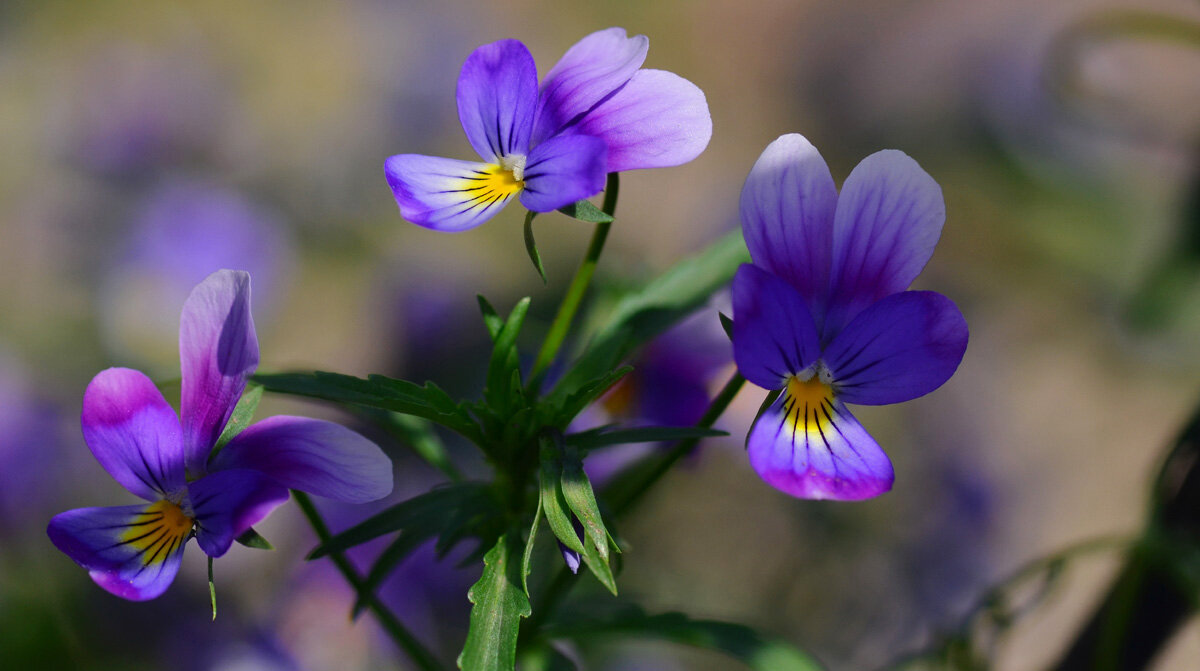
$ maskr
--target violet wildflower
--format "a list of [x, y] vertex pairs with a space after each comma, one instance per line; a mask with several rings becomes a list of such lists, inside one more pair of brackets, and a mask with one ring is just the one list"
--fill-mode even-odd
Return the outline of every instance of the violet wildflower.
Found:
[[750, 464], [769, 485], [800, 498], [862, 500], [890, 490], [894, 479], [893, 467], [882, 449], [847, 409], [844, 404], [884, 405], [911, 400], [935, 390], [951, 377], [965, 353], [968, 337], [967, 323], [952, 301], [933, 291], [905, 291], [932, 255], [946, 216], [939, 185], [903, 152], [887, 149], [867, 157], [850, 173], [839, 195], [823, 158], [803, 136], [793, 134], [781, 136], [767, 147], [749, 174], [741, 195], [742, 228], [754, 263], [741, 266], [733, 280], [734, 352], [739, 371], [752, 383], [784, 393], [759, 417], [747, 440]]
[[260, 358], [250, 307], [249, 274], [222, 269], [197, 285], [183, 307], [180, 332], [182, 384], [180, 416], [176, 415], [152, 381], [139, 371], [115, 367], [97, 374], [85, 392], [81, 422], [84, 438], [96, 459], [123, 487], [151, 504], [70, 510], [53, 517], [47, 530], [53, 544], [88, 571], [95, 582], [113, 594], [131, 600], [154, 599], [168, 587], [178, 571], [186, 542], [193, 536], [209, 557], [221, 557], [236, 538], [288, 498], [289, 487], [348, 502], [366, 502], [386, 496], [392, 488], [391, 462], [378, 447], [355, 432], [333, 423], [300, 417], [276, 416], [253, 424], [236, 435], [215, 454], [211, 454]]
[[483, 163], [411, 154], [391, 156], [384, 169], [404, 219], [435, 230], [455, 232], [475, 227], [489, 219], [516, 195], [529, 211], [549, 212], [600, 192], [609, 172], [679, 165], [697, 157], [711, 138], [711, 120], [703, 93], [694, 84], [670, 72], [640, 68], [649, 49], [646, 36], [627, 37], [623, 28], [610, 28], [589, 35], [571, 47], [538, 86], [536, 66], [528, 49], [519, 40], [502, 40], [477, 48], [464, 63], [457, 86], [457, 105], [463, 129]]

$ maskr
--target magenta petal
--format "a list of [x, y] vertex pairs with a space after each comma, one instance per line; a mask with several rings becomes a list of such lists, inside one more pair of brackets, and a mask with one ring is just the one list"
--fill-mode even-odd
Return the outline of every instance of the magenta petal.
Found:
[[520, 41], [508, 39], [481, 46], [474, 51], [463, 65], [457, 87], [457, 102], [460, 121], [473, 148], [485, 161], [492, 162], [513, 154], [526, 154], [529, 148], [531, 131], [538, 98], [536, 65], [527, 48]]
[[152, 599], [162, 594], [177, 575], [188, 534], [176, 528], [163, 528], [160, 516], [152, 510], [159, 506], [149, 505], [75, 509], [55, 516], [48, 525], [47, 534], [58, 549], [87, 570], [95, 582], [110, 593], [126, 599], [138, 601]]
[[606, 177], [605, 166], [605, 143], [601, 139], [584, 135], [558, 136], [536, 146], [531, 152], [524, 170], [524, 188], [519, 199], [527, 209], [539, 212], [548, 212], [594, 195], [603, 189]]
[[139, 371], [123, 368], [110, 368], [96, 375], [85, 391], [81, 421], [84, 438], [97, 460], [121, 485], [134, 494], [148, 500], [155, 500], [181, 491], [184, 485], [184, 460], [183, 443], [179, 420], [152, 381]]
[[783, 280], [753, 265], [743, 264], [738, 270], [732, 283], [732, 302], [734, 314], [733, 345], [735, 361], [741, 374], [749, 381], [766, 389], [779, 389], [785, 386], [787, 378], [808, 368], [820, 355], [816, 327], [808, 308], [800, 294]]
[[290, 488], [347, 502], [364, 503], [382, 498], [391, 492], [393, 481], [391, 461], [378, 446], [355, 432], [335, 423], [300, 417], [276, 416], [251, 425], [232, 440], [217, 454], [212, 465], [213, 469], [252, 469], [263, 473]]
[[821, 315], [831, 264], [834, 214], [837, 206], [837, 191], [825, 161], [809, 141], [799, 134], [786, 134], [769, 144], [751, 170], [741, 191], [740, 210], [744, 237], [754, 263], [788, 281], [807, 300], [815, 315]]
[[623, 28], [615, 27], [590, 34], [571, 47], [547, 74], [542, 83], [533, 137], [535, 145], [551, 137], [627, 82], [642, 65], [648, 50], [648, 38], [642, 35], [629, 38]]
[[220, 557], [227, 551], [235, 539], [263, 519], [275, 508], [287, 500], [289, 496], [287, 488], [263, 474], [252, 470], [221, 470], [188, 484], [189, 497], [196, 522], [196, 539], [202, 550], [210, 557]]
[[754, 470], [771, 486], [795, 497], [809, 499], [860, 500], [874, 497], [891, 489], [894, 473], [889, 459], [876, 442], [837, 399], [815, 408], [789, 404], [786, 393], [762, 415], [752, 429], [747, 442], [748, 457]]
[[409, 222], [431, 229], [446, 232], [461, 232], [484, 223], [501, 210], [520, 190], [503, 188], [494, 176], [500, 168], [496, 165], [411, 154], [391, 156], [385, 163], [386, 176], [402, 215]]
[[831, 372], [840, 399], [851, 404], [879, 405], [904, 402], [936, 390], [953, 375], [964, 355], [968, 340], [968, 328], [965, 319], [952, 301], [939, 293], [926, 291], [906, 291], [886, 297], [861, 312], [826, 348], [823, 357]]
[[843, 186], [835, 213], [829, 315], [823, 333], [827, 340], [864, 308], [882, 297], [905, 290], [923, 269], [933, 253], [945, 220], [945, 205], [940, 187], [915, 161], [899, 150], [884, 150], [868, 156], [853, 170]]
[[571, 131], [603, 138], [608, 146], [607, 172], [676, 166], [689, 162], [705, 150], [712, 135], [712, 122], [705, 96], [701, 90], [689, 81], [669, 72], [658, 70], [639, 70], [625, 85], [586, 114]]
[[259, 350], [250, 308], [250, 275], [244, 271], [220, 270], [210, 275], [194, 289], [183, 307], [180, 332], [180, 351], [182, 378], [181, 403], [181, 421], [184, 432], [185, 457], [188, 471], [193, 474], [203, 473], [204, 465], [243, 392], [247, 378], [255, 369], [259, 360]]

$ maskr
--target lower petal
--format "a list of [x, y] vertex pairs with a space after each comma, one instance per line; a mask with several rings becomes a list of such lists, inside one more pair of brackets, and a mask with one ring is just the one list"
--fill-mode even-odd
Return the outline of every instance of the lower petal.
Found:
[[385, 163], [385, 173], [402, 215], [406, 220], [430, 229], [448, 232], [460, 232], [482, 224], [501, 210], [508, 201], [521, 192], [522, 184], [513, 177], [512, 173], [498, 165], [411, 154], [391, 156]]
[[189, 497], [195, 516], [197, 541], [203, 551], [212, 558], [224, 555], [235, 539], [267, 516], [270, 512], [288, 499], [289, 495], [287, 488], [255, 470], [227, 470], [212, 473], [189, 484]]
[[879, 446], [841, 402], [830, 398], [812, 402], [798, 402], [785, 393], [756, 423], [749, 436], [747, 450], [752, 467], [768, 484], [792, 496], [808, 499], [861, 500], [876, 496], [891, 489], [894, 473], [889, 459]]
[[52, 519], [47, 529], [48, 536], [57, 548], [87, 570], [95, 582], [110, 593], [129, 600], [141, 601], [155, 598], [165, 591], [177, 574], [186, 542], [192, 531], [192, 520], [185, 515], [178, 506], [167, 501], [159, 501], [149, 505], [76, 509], [59, 514]]
[[594, 195], [604, 188], [606, 176], [605, 166], [606, 146], [602, 139], [585, 135], [568, 135], [553, 138], [534, 147], [529, 156], [524, 171], [525, 189], [520, 198], [523, 205], [529, 209], [538, 212], [549, 212]]

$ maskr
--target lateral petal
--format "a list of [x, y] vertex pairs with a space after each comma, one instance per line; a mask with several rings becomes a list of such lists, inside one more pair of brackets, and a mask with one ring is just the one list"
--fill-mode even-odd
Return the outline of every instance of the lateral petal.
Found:
[[195, 518], [197, 543], [209, 557], [220, 557], [227, 551], [235, 539], [265, 517], [275, 508], [287, 500], [290, 495], [286, 487], [263, 474], [252, 470], [220, 470], [188, 484], [189, 498]]
[[816, 327], [808, 308], [800, 294], [785, 281], [754, 265], [744, 264], [736, 272], [732, 285], [732, 300], [734, 315], [733, 343], [734, 357], [740, 372], [750, 382], [769, 390], [783, 388], [787, 378], [808, 368], [820, 355]]
[[431, 229], [446, 232], [461, 232], [482, 224], [498, 212], [522, 190], [522, 183], [514, 181], [510, 172], [505, 171], [498, 165], [411, 154], [391, 156], [385, 163], [386, 176], [402, 215], [407, 221]]
[[549, 212], [596, 194], [604, 188], [606, 176], [605, 167], [606, 145], [601, 139], [584, 135], [572, 135], [555, 137], [534, 147], [529, 156], [524, 171], [524, 188], [519, 198], [525, 207], [536, 212]]
[[489, 162], [499, 163], [501, 158], [514, 154], [527, 154], [530, 143], [530, 135], [538, 99], [537, 72], [533, 57], [521, 42], [510, 38], [478, 47], [468, 58], [462, 68], [457, 87], [457, 105], [461, 123], [470, 143], [480, 157]]
[[906, 291], [885, 297], [861, 312], [839, 333], [825, 350], [823, 357], [832, 375], [840, 399], [851, 404], [878, 405], [897, 403], [913, 399], [937, 389], [952, 376], [962, 359], [968, 343], [968, 327], [964, 317], [952, 301], [939, 293], [927, 291]]

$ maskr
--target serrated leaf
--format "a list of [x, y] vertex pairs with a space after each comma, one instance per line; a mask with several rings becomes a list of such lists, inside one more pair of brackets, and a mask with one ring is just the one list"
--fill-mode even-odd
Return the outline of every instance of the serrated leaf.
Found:
[[251, 528], [236, 538], [235, 541], [244, 546], [257, 549], [268, 550], [274, 550], [273, 546], [262, 536], [252, 528]]
[[524, 240], [527, 253], [544, 284], [547, 282], [544, 267], [535, 242], [532, 226], [532, 222], [537, 213], [533, 211], [528, 211], [524, 224]]
[[589, 223], [610, 223], [615, 220], [613, 216], [606, 213], [587, 200], [581, 200], [569, 205], [558, 209], [558, 211], [574, 219]]
[[687, 439], [726, 436], [727, 432], [708, 428], [694, 427], [674, 427], [657, 426], [626, 429], [602, 428], [568, 435], [564, 438], [565, 444], [586, 450], [596, 449], [616, 445], [647, 442], [663, 442]]
[[247, 385], [242, 397], [239, 399], [231, 416], [220, 436], [214, 448], [214, 453], [223, 448], [229, 441], [243, 430], [252, 422], [255, 412], [263, 394], [263, 387], [252, 383]]
[[518, 371], [519, 358], [516, 348], [516, 341], [521, 329], [531, 301], [530, 297], [525, 297], [515, 305], [495, 341], [489, 363], [484, 392], [484, 396], [490, 406], [503, 415], [507, 414], [511, 406], [510, 382], [513, 371]]
[[576, 450], [568, 446], [564, 453], [562, 463], [561, 487], [563, 496], [568, 506], [583, 526], [590, 545], [594, 546], [598, 557], [607, 564], [608, 557], [608, 533], [605, 526], [590, 482], [582, 467], [582, 463]]
[[483, 572], [479, 580], [469, 590], [468, 599], [473, 604], [467, 638], [457, 662], [459, 668], [465, 671], [510, 671], [514, 668], [520, 619], [531, 614], [530, 602], [521, 587], [519, 562], [514, 560], [519, 554], [519, 536], [505, 534], [498, 539], [494, 547], [485, 555]]
[[504, 321], [499, 314], [486, 298], [482, 294], [478, 294], [477, 299], [484, 322], [489, 334], [490, 338], [494, 342], [503, 327]]

